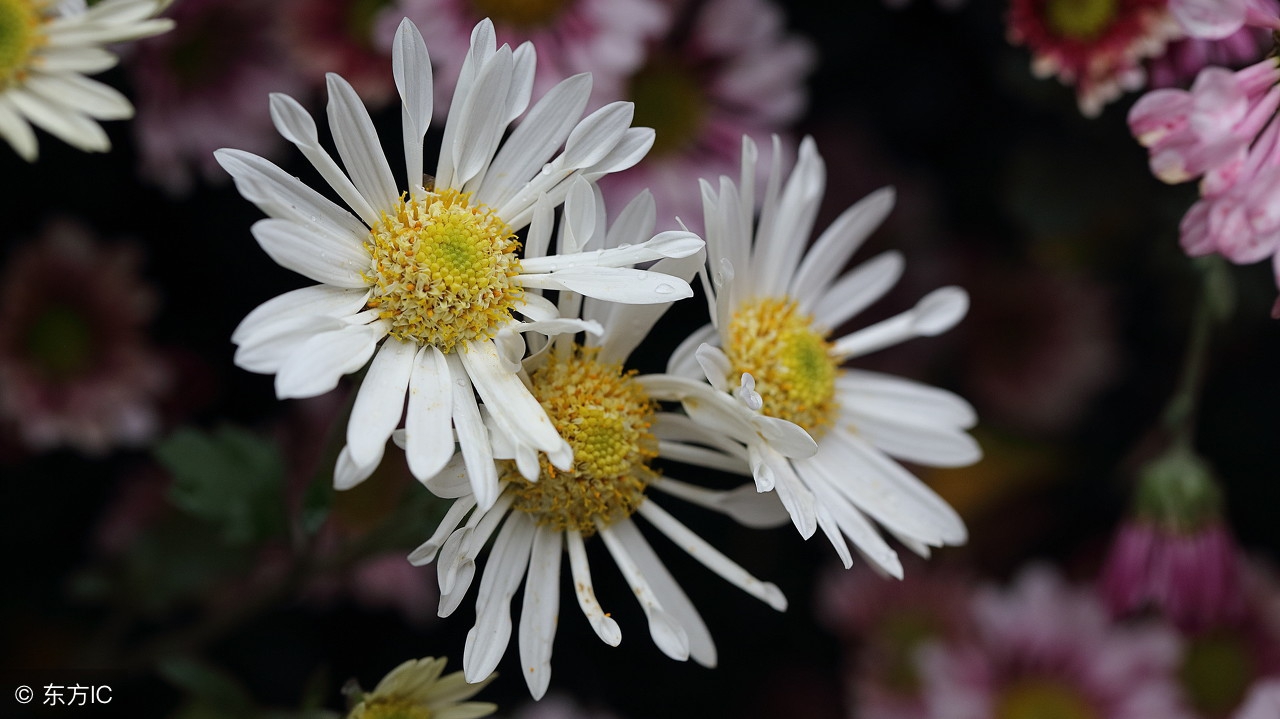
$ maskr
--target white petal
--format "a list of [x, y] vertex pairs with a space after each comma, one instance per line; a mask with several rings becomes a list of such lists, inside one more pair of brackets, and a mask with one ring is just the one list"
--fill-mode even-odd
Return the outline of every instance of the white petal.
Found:
[[807, 294], [805, 310], [813, 313], [815, 323], [820, 327], [835, 328], [852, 318], [883, 297], [898, 281], [903, 273], [904, 261], [900, 252], [888, 251], [864, 263], [843, 276], [820, 296]]
[[957, 287], [943, 287], [922, 298], [913, 309], [841, 338], [835, 342], [833, 353], [841, 361], [867, 354], [918, 336], [931, 336], [939, 334], [954, 326], [966, 314], [968, 307], [968, 297], [965, 291]]
[[461, 497], [451, 505], [432, 536], [407, 556], [408, 561], [415, 566], [421, 566], [434, 560], [436, 555], [444, 541], [456, 528], [466, 514], [475, 506], [474, 497]]
[[852, 425], [858, 434], [887, 454], [902, 460], [933, 467], [963, 467], [977, 462], [982, 456], [981, 448], [969, 434], [959, 429], [914, 423], [900, 423], [861, 413], [856, 408], [848, 407], [842, 414], [841, 422]]
[[546, 274], [520, 275], [520, 282], [524, 286], [536, 289], [566, 290], [609, 301], [636, 304], [666, 303], [693, 296], [693, 292], [687, 283], [669, 275], [628, 268], [597, 267], [593, 268], [571, 268]]
[[[421, 482], [425, 487], [438, 497], [449, 499], [471, 495], [474, 501], [474, 494], [463, 456], [460, 452], [453, 454], [439, 471]], [[451, 430], [448, 436], [452, 437]]]
[[850, 538], [861, 555], [870, 561], [877, 570], [900, 579], [904, 575], [898, 556], [856, 506], [839, 493], [834, 484], [841, 479], [822, 473], [815, 473], [806, 463], [813, 460], [802, 460], [800, 462], [822, 507], [829, 512], [843, 533]]
[[512, 81], [513, 61], [510, 48], [504, 45], [482, 68], [473, 87], [466, 97], [462, 112], [458, 119], [461, 124], [453, 140], [452, 149], [446, 147], [441, 150], [453, 152], [455, 173], [450, 186], [460, 188], [483, 170], [492, 159], [506, 122], [502, 109]]
[[407, 176], [411, 188], [421, 182], [423, 171], [423, 139], [429, 127], [432, 115], [434, 98], [432, 69], [427, 47], [419, 30], [408, 18], [404, 18], [397, 29], [393, 44], [393, 76], [402, 101], [402, 116]]
[[317, 335], [303, 343], [281, 367], [276, 376], [275, 385], [277, 396], [282, 399], [311, 397], [325, 393], [335, 388], [341, 376], [355, 371], [364, 365], [372, 355], [379, 341], [386, 333], [385, 325], [377, 324], [358, 327], [350, 327]]
[[[551, 256], [532, 258], [521, 262], [521, 272], [532, 274], [555, 272], [571, 268], [598, 267], [624, 268], [665, 258], [685, 258], [696, 254], [704, 248], [704, 242], [696, 234], [684, 231], [665, 231], [648, 240], [637, 244], [585, 252], [572, 251], [561, 248], [560, 253]], [[571, 228], [575, 219], [581, 222], [594, 222], [594, 215], [583, 218], [570, 217]], [[566, 214], [572, 209], [566, 201]]]
[[498, 477], [486, 428], [475, 399], [475, 394], [467, 372], [456, 352], [446, 356], [453, 389], [452, 405], [453, 421], [459, 444], [480, 510], [487, 511], [495, 502], [499, 495]]
[[510, 427], [528, 444], [542, 451], [551, 451], [558, 448], [563, 442], [542, 407], [516, 375], [502, 368], [501, 361], [492, 342], [468, 342], [464, 351], [459, 353], [463, 364], [484, 404], [497, 420]]
[[464, 646], [464, 675], [469, 682], [477, 682], [489, 676], [496, 668], [509, 642], [511, 631], [510, 602], [525, 573], [529, 559], [534, 531], [534, 525], [527, 515], [518, 512], [509, 517], [496, 539], [480, 584], [476, 624], [468, 634]]
[[380, 463], [383, 456], [382, 448], [380, 448], [367, 464], [358, 464], [352, 458], [349, 447], [344, 446], [336, 461], [333, 477], [333, 483], [334, 489], [341, 491], [353, 488], [370, 477]]
[[262, 219], [253, 224], [251, 232], [265, 252], [278, 264], [312, 279], [336, 287], [365, 289], [369, 283], [361, 274], [370, 269], [370, 258], [368, 252], [353, 242], [340, 242], [325, 234], [313, 233], [291, 221], [279, 219]]
[[322, 284], [302, 288], [284, 293], [263, 303], [249, 313], [239, 324], [231, 335], [231, 342], [241, 344], [269, 325], [285, 320], [308, 316], [340, 317], [350, 315], [364, 307], [369, 294], [367, 290], [337, 288]]
[[[869, 236], [884, 220], [893, 208], [895, 197], [894, 188], [883, 188], [872, 193], [844, 211], [822, 234], [809, 249], [789, 285], [787, 295], [794, 297], [816, 297], [823, 293]], [[801, 306], [807, 312], [813, 312], [813, 306]]]
[[35, 72], [26, 80], [25, 87], [32, 92], [52, 102], [61, 104], [94, 118], [109, 120], [127, 119], [134, 116], [134, 108], [125, 96], [117, 90], [107, 85], [74, 73], [47, 74], [43, 72]]
[[656, 140], [656, 132], [650, 128], [637, 128], [633, 127], [626, 130], [610, 152], [591, 166], [582, 170], [582, 174], [586, 179], [594, 181], [607, 174], [624, 171], [638, 164], [647, 154]]
[[408, 407], [405, 419], [406, 445], [406, 458], [410, 469], [414, 476], [424, 481], [440, 473], [454, 453], [452, 425], [453, 405], [453, 390], [447, 361], [438, 348], [426, 344], [418, 352], [413, 364], [409, 384]]
[[[598, 340], [588, 338], [588, 346], [600, 346], [599, 361], [604, 363], [625, 361], [644, 338], [648, 337], [655, 324], [670, 307], [669, 302], [643, 305], [610, 304], [606, 322], [603, 327], [604, 332]], [[704, 262], [704, 258], [699, 254], [684, 258], [660, 260], [649, 268], [650, 272], [668, 274], [687, 282]]]
[[314, 120], [304, 107], [290, 96], [280, 93], [270, 93], [270, 112], [273, 123], [282, 136], [297, 147], [341, 198], [371, 227], [380, 219], [378, 213], [324, 148], [320, 141]]
[[5, 97], [0, 93], [0, 133], [13, 148], [25, 161], [34, 162], [38, 156], [38, 144], [35, 134], [30, 125]]
[[790, 462], [766, 447], [761, 452], [761, 458], [775, 478], [775, 490], [779, 499], [790, 515], [793, 523], [803, 538], [808, 539], [817, 529], [814, 495], [796, 473]]
[[89, 152], [104, 152], [110, 148], [110, 142], [105, 132], [95, 121], [83, 114], [63, 104], [50, 101], [19, 86], [11, 88], [5, 92], [5, 97], [33, 124], [43, 129], [76, 148]]
[[622, 139], [632, 120], [634, 113], [633, 103], [620, 101], [608, 104], [583, 119], [570, 134], [566, 142], [566, 147], [561, 159], [565, 167], [573, 169], [587, 167], [604, 159]]
[[417, 345], [389, 336], [374, 358], [358, 390], [347, 426], [347, 442], [353, 461], [359, 464], [367, 464], [375, 454], [382, 454], [387, 441], [400, 422]]
[[245, 370], [266, 375], [278, 372], [281, 367], [307, 340], [316, 335], [343, 329], [346, 325], [337, 318], [317, 315], [287, 317], [264, 326], [237, 348], [234, 357], [235, 364]]
[[679, 546], [705, 566], [726, 580], [779, 611], [786, 611], [787, 600], [778, 587], [770, 583], [760, 581], [693, 532], [652, 501], [645, 500], [636, 510]]
[[825, 166], [811, 137], [805, 137], [801, 144], [796, 164], [783, 189], [776, 207], [776, 215], [770, 219], [763, 216], [756, 234], [756, 253], [752, 270], [755, 274], [755, 291], [760, 295], [780, 295], [785, 293], [790, 280], [794, 277], [799, 259], [806, 247], [821, 200], [825, 184]]
[[664, 654], [678, 661], [686, 661], [689, 656], [689, 639], [687, 633], [677, 620], [665, 611], [653, 592], [646, 577], [629, 553], [628, 544], [615, 534], [623, 525], [631, 525], [630, 520], [622, 520], [610, 526], [598, 526], [599, 533], [615, 562], [628, 582], [648, 620], [651, 636], [655, 644]]
[[545, 526], [539, 526], [535, 530], [521, 613], [519, 633], [519, 651], [525, 679], [534, 700], [542, 698], [548, 688], [551, 674], [550, 658], [558, 619], [561, 547], [561, 533]]
[[620, 629], [615, 620], [603, 612], [595, 596], [590, 570], [581, 534], [576, 531], [571, 530], [566, 533], [567, 547], [571, 562], [572, 577], [576, 595], [580, 608], [601, 640], [612, 646], [617, 646], [621, 639]]
[[339, 237], [364, 238], [369, 231], [360, 221], [328, 199], [264, 158], [243, 151], [223, 148], [214, 152], [215, 159], [233, 178], [240, 193], [271, 217], [290, 220], [300, 225]]
[[391, 211], [400, 195], [368, 111], [348, 82], [339, 75], [329, 72], [326, 76], [329, 98], [327, 113], [336, 148], [353, 183], [375, 211]]
[[922, 425], [970, 428], [976, 423], [976, 413], [969, 403], [954, 393], [938, 388], [890, 375], [862, 370], [845, 370], [838, 375], [836, 381], [839, 400], [842, 406], [855, 407], [859, 413], [902, 422], [914, 422]]
[[724, 513], [744, 526], [755, 529], [769, 529], [778, 527], [790, 521], [789, 514], [774, 494], [758, 492], [753, 484], [744, 484], [733, 490], [725, 491], [715, 491], [664, 476], [651, 485], [658, 490], [706, 508]]

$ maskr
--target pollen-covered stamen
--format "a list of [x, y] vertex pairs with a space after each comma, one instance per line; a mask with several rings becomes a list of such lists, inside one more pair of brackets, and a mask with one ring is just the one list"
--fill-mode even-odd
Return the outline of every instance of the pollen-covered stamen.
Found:
[[515, 494], [514, 508], [533, 515], [536, 521], [560, 531], [571, 529], [587, 535], [594, 534], [596, 520], [606, 525], [631, 515], [644, 499], [644, 489], [657, 476], [648, 463], [656, 456], [657, 442], [650, 430], [656, 405], [629, 372], [624, 372], [619, 364], [602, 364], [596, 360], [597, 350], [578, 348], [567, 358], [554, 358], [532, 375], [532, 390], [557, 429], [574, 451], [573, 467], [568, 471], [557, 470], [542, 458], [542, 474], [536, 483], [525, 480], [512, 465], [503, 472]]
[[471, 0], [472, 5], [480, 16], [490, 18], [497, 24], [508, 25], [527, 30], [548, 26], [558, 17], [568, 3], [567, 0]]
[[800, 311], [794, 301], [784, 298], [763, 298], [737, 309], [729, 322], [725, 352], [732, 366], [727, 380], [734, 385], [745, 372], [751, 375], [763, 403], [761, 411], [766, 415], [790, 421], [800, 426], [817, 439], [834, 420], [838, 407], [835, 397], [835, 380], [838, 368], [832, 352], [832, 345], [823, 334], [813, 329], [813, 319]]
[[521, 292], [512, 279], [519, 274], [518, 243], [507, 225], [492, 210], [482, 205], [471, 206], [468, 195], [450, 189], [398, 201], [393, 213], [385, 213], [373, 227], [366, 246], [372, 257], [371, 269], [363, 275], [374, 287], [368, 306], [391, 324], [390, 334], [402, 340], [434, 345], [447, 352], [460, 342], [491, 338], [506, 321]]
[[31, 66], [31, 54], [46, 41], [40, 31], [41, 19], [40, 10], [44, 4], [38, 0], [0, 0], [0, 92], [22, 81]]

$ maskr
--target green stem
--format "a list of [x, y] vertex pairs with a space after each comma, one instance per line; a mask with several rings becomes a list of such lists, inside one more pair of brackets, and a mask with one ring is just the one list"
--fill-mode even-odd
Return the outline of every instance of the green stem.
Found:
[[1174, 393], [1166, 405], [1161, 417], [1161, 426], [1171, 434], [1174, 446], [1191, 447], [1201, 397], [1214, 322], [1225, 314], [1223, 297], [1225, 268], [1218, 263], [1208, 262], [1203, 265], [1199, 296], [1193, 310], [1190, 334], [1178, 382]]

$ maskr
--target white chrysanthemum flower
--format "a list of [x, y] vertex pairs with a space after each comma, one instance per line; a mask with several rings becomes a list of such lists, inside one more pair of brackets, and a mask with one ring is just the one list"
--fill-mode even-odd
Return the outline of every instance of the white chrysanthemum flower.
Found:
[[[373, 358], [354, 403], [334, 478], [337, 488], [352, 487], [373, 472], [404, 413], [408, 466], [420, 480], [436, 475], [454, 453], [454, 429], [482, 507], [488, 508], [497, 496], [498, 482], [475, 394], [504, 434], [549, 454], [556, 466], [569, 467], [572, 454], [518, 375], [523, 332], [577, 332], [582, 321], [560, 319], [553, 305], [530, 289], [570, 290], [615, 302], [659, 304], [693, 294], [687, 284], [664, 274], [633, 269], [634, 263], [693, 255], [703, 242], [689, 232], [667, 232], [630, 247], [544, 257], [555, 210], [573, 187], [638, 162], [653, 141], [652, 129], [630, 127], [632, 104], [615, 102], [580, 120], [591, 86], [589, 74], [563, 80], [537, 102], [504, 142], [504, 128], [528, 106], [535, 58], [532, 45], [496, 48], [491, 23], [478, 23], [449, 114], [435, 178], [423, 185], [423, 139], [432, 114], [431, 64], [419, 30], [406, 19], [397, 31], [393, 51], [394, 77], [403, 102], [404, 154], [410, 190], [399, 190], [368, 114], [348, 82], [329, 74], [329, 125], [346, 173], [320, 144], [313, 118], [293, 98], [273, 94], [270, 107], [278, 130], [303, 152], [355, 216], [263, 158], [238, 150], [220, 149], [216, 156], [244, 196], [270, 216], [252, 226], [254, 237], [276, 262], [323, 284], [288, 292], [258, 307], [235, 329], [236, 363], [247, 370], [275, 374], [278, 397], [299, 398], [322, 394]], [[514, 233], [531, 224], [523, 260]]]
[[957, 512], [893, 458], [930, 466], [963, 466], [979, 460], [982, 451], [966, 430], [977, 421], [971, 405], [952, 393], [896, 377], [843, 367], [848, 361], [914, 337], [936, 335], [952, 327], [967, 312], [968, 296], [961, 288], [945, 287], [928, 294], [912, 310], [834, 339], [831, 333], [886, 293], [902, 274], [902, 255], [889, 251], [841, 275], [852, 254], [892, 209], [894, 194], [889, 188], [875, 192], [841, 214], [804, 254], [824, 189], [826, 170], [811, 138], [802, 143], [796, 167], [784, 184], [776, 163], [769, 174], [759, 223], [752, 229], [756, 146], [745, 137], [740, 185], [723, 176], [718, 188], [702, 181], [714, 322], [692, 334], [673, 354], [668, 368], [673, 376], [650, 388], [660, 400], [681, 397], [707, 378], [721, 392], [714, 403], [694, 394], [684, 402], [693, 421], [686, 442], [668, 442], [663, 456], [706, 466], [751, 472], [760, 492], [774, 490], [806, 539], [820, 526], [847, 567], [853, 560], [842, 533], [880, 570], [901, 578], [902, 564], [870, 520], [925, 557], [930, 547], [964, 543], [968, 534]]
[[[553, 640], [557, 624], [562, 552], [567, 551], [578, 604], [600, 638], [615, 647], [621, 639], [620, 628], [596, 600], [584, 540], [598, 534], [639, 601], [656, 645], [670, 657], [715, 666], [717, 651], [703, 620], [643, 536], [631, 515], [637, 514], [717, 574], [780, 611], [787, 603], [777, 587], [754, 578], [651, 500], [651, 488], [720, 510], [754, 527], [787, 521], [777, 502], [745, 485], [737, 491], [716, 492], [661, 476], [649, 464], [659, 451], [660, 436], [678, 433], [682, 416], [662, 412], [645, 390], [645, 377], [623, 370], [623, 363], [667, 307], [607, 305], [564, 291], [559, 298], [561, 313], [581, 315], [602, 331], [580, 345], [564, 334], [525, 361], [532, 392], [574, 450], [573, 465], [559, 470], [537, 455], [537, 449], [518, 437], [504, 434], [496, 421], [490, 426], [501, 475], [502, 492], [492, 508], [479, 510], [462, 462], [455, 458], [446, 470], [425, 484], [432, 492], [455, 501], [432, 536], [409, 556], [415, 565], [437, 561], [441, 591], [440, 616], [448, 616], [459, 606], [475, 575], [475, 560], [496, 533], [479, 588], [476, 624], [467, 637], [463, 666], [468, 681], [480, 681], [498, 665], [512, 634], [510, 603], [522, 579], [525, 583], [519, 630], [519, 649], [523, 674], [535, 699], [548, 688]], [[652, 231], [655, 217], [652, 195], [644, 192], [629, 204], [607, 234], [609, 246], [642, 238]], [[653, 270], [691, 278], [704, 261], [701, 256], [660, 261]], [[583, 235], [570, 212], [569, 230], [561, 236], [571, 244], [605, 236], [601, 230]], [[526, 463], [541, 471], [536, 483], [527, 479]], [[603, 202], [597, 200], [594, 222], [604, 220]], [[704, 384], [707, 396], [716, 391]]]
[[0, 0], [0, 134], [27, 162], [36, 160], [39, 148], [32, 124], [84, 151], [103, 152], [110, 149], [109, 139], [96, 120], [129, 119], [133, 114], [133, 106], [119, 91], [84, 76], [107, 70], [117, 64], [119, 58], [103, 46], [159, 34], [172, 28], [172, 21], [156, 17], [172, 0], [104, 0], [86, 8], [84, 0]]

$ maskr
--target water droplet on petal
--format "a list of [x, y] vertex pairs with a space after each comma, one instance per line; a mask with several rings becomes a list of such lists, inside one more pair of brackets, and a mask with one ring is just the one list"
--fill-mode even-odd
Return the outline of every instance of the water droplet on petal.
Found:
[[673, 293], [676, 289], [671, 285], [666, 283], [662, 283], [655, 287], [655, 291], [657, 294], [664, 295]]

